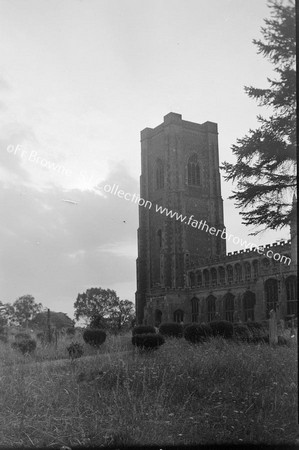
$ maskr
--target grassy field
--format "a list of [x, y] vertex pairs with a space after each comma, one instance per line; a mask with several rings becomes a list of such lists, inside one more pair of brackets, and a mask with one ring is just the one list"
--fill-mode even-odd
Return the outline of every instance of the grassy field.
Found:
[[150, 353], [140, 353], [131, 347], [129, 335], [120, 337], [109, 337], [99, 354], [90, 354], [73, 362], [66, 359], [54, 362], [56, 352], [61, 357], [67, 357], [61, 342], [57, 348], [37, 348], [35, 357], [23, 357], [11, 349], [9, 345], [0, 343], [1, 366], [0, 371], [0, 446], [88, 446], [155, 445], [174, 445], [224, 443], [241, 443], [294, 444], [298, 437], [297, 412], [297, 350], [295, 341], [290, 347], [271, 348], [267, 345], [239, 344], [218, 339], [194, 347], [182, 339], [170, 339], [157, 351]]

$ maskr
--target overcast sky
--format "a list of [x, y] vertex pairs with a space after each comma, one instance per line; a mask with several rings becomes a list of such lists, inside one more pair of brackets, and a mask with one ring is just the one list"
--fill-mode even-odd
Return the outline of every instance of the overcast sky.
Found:
[[[117, 183], [125, 192], [138, 193], [140, 169], [140, 130], [160, 124], [168, 112], [180, 113], [185, 120], [201, 123], [208, 121], [218, 122], [220, 161], [233, 161], [230, 147], [256, 125], [256, 115], [264, 112], [244, 92], [244, 85], [267, 87], [267, 76], [273, 76], [271, 65], [257, 54], [251, 39], [260, 37], [260, 28], [270, 11], [265, 0], [0, 0], [0, 188], [1, 220], [0, 224], [1, 264], [0, 269], [1, 301], [13, 303], [20, 295], [31, 294], [39, 302], [55, 311], [63, 311], [73, 317], [73, 305], [78, 294], [91, 287], [113, 288], [121, 298], [133, 301], [136, 288], [135, 262], [137, 255], [137, 238], [138, 216], [137, 205], [110, 195], [103, 196], [94, 186]], [[222, 180], [222, 195], [224, 200], [225, 222], [228, 232], [245, 239], [252, 230], [241, 225], [241, 218], [232, 201], [227, 200], [233, 186]], [[248, 241], [261, 244], [289, 238], [289, 229], [277, 232], [265, 232], [257, 237], [248, 236]], [[228, 251], [239, 250], [239, 246], [228, 243]]]

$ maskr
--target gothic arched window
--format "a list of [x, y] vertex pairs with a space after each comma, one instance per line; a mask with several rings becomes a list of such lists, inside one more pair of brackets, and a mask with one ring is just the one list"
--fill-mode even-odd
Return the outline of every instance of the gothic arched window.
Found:
[[199, 299], [197, 297], [193, 297], [191, 300], [192, 316], [192, 322], [198, 322], [199, 310]]
[[245, 262], [244, 264], [245, 274], [245, 279], [246, 281], [250, 281], [251, 277], [251, 266], [249, 262]]
[[162, 321], [162, 311], [158, 309], [156, 309], [155, 312], [155, 325], [156, 327], [160, 325]]
[[247, 322], [248, 320], [252, 321], [256, 320], [254, 318], [254, 311], [255, 301], [256, 303], [255, 295], [254, 293], [250, 291], [246, 291], [243, 297], [243, 305], [244, 317], [244, 321]]
[[252, 262], [253, 272], [254, 279], [258, 278], [259, 272], [259, 267], [258, 262], [259, 261], [255, 260]]
[[266, 280], [265, 285], [266, 310], [267, 318], [269, 318], [270, 313], [271, 309], [276, 310], [276, 305], [278, 301], [278, 283], [276, 279], [271, 278], [271, 279]]
[[156, 166], [156, 183], [157, 189], [161, 189], [164, 188], [164, 165], [162, 160], [161, 159], [157, 159]]
[[209, 286], [210, 282], [209, 272], [208, 269], [204, 269], [203, 273], [204, 281], [204, 286], [207, 287]]
[[189, 158], [188, 163], [188, 185], [200, 186], [200, 169], [198, 159], [198, 155], [194, 154]]
[[184, 312], [181, 310], [179, 309], [174, 312], [174, 322], [180, 323], [183, 322], [184, 316]]
[[193, 287], [195, 286], [195, 276], [194, 272], [190, 272], [189, 277], [190, 275], [190, 286]]
[[199, 272], [196, 272], [197, 279], [197, 283], [195, 283], [199, 286], [202, 286], [202, 275], [201, 271], [197, 271]]
[[215, 286], [217, 283], [217, 272], [215, 268], [212, 268], [211, 270], [211, 274], [212, 286]]
[[236, 264], [235, 265], [236, 281], [237, 282], [241, 282], [242, 280], [242, 266], [238, 263]]
[[290, 315], [295, 314], [293, 315], [297, 316], [297, 280], [296, 276], [289, 276], [286, 280], [285, 285], [286, 283], [286, 287], [287, 307], [287, 314]]
[[224, 267], [220, 266], [218, 270], [219, 274], [219, 280], [221, 285], [225, 284], [225, 271]]
[[233, 283], [233, 267], [230, 265], [228, 265], [227, 268], [227, 280], [229, 284]]
[[225, 316], [225, 320], [232, 322], [233, 322], [234, 314], [234, 297], [231, 293], [227, 293], [224, 298], [224, 304]]
[[215, 318], [216, 312], [216, 299], [214, 296], [210, 295], [207, 299], [206, 301], [207, 303], [207, 321], [210, 322]]

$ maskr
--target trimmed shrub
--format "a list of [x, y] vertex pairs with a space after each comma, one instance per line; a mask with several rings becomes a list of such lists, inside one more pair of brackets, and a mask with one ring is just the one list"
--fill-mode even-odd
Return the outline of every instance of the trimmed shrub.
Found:
[[165, 341], [164, 337], [160, 334], [153, 333], [150, 333], [146, 334], [135, 334], [132, 338], [132, 343], [133, 345], [145, 350], [152, 350], [157, 349], [157, 348], [165, 343]]
[[132, 331], [133, 336], [139, 334], [156, 334], [156, 332], [155, 327], [151, 326], [143, 325], [138, 325], [140, 326], [135, 326]]
[[29, 354], [34, 352], [36, 348], [36, 341], [33, 339], [28, 338], [30, 339], [25, 339], [15, 342], [12, 344], [12, 348], [21, 351], [22, 354]]
[[69, 352], [69, 356], [72, 360], [78, 358], [79, 358], [83, 355], [84, 351], [82, 344], [81, 344], [78, 342], [72, 342], [67, 348], [68, 354]]
[[226, 339], [231, 338], [233, 335], [233, 325], [231, 322], [224, 320], [221, 320], [217, 321], [213, 321], [209, 323], [213, 333], [213, 336], [220, 336]]
[[179, 338], [183, 336], [183, 326], [180, 324], [175, 322], [171, 323], [172, 322], [168, 323], [162, 323], [159, 328], [159, 333], [163, 335], [163, 336], [174, 337]]
[[200, 343], [206, 341], [210, 335], [210, 329], [206, 324], [202, 324], [202, 325], [194, 323], [187, 326], [184, 331], [184, 338], [188, 341], [195, 344], [196, 343]]
[[183, 327], [183, 331], [189, 326], [195, 324], [192, 322], [190, 322], [182, 325]]
[[106, 335], [105, 331], [98, 329], [94, 329], [88, 328], [84, 331], [83, 336], [83, 338], [86, 343], [92, 346], [97, 347], [98, 347], [104, 343], [106, 339]]
[[250, 336], [250, 334], [249, 330], [247, 326], [243, 324], [237, 323], [238, 324], [234, 324], [233, 328], [234, 336], [236, 339], [243, 341], [245, 341], [249, 340]]
[[203, 329], [205, 333], [206, 337], [210, 337], [213, 336], [213, 332], [212, 329], [209, 324], [203, 322], [203, 323], [200, 324]]

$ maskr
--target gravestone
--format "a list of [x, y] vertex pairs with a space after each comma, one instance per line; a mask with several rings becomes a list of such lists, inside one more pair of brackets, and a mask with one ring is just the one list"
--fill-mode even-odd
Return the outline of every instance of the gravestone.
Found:
[[284, 335], [285, 328], [285, 324], [283, 319], [280, 319], [279, 324], [279, 331], [281, 335]]
[[294, 315], [291, 319], [291, 337], [295, 336], [295, 326], [294, 321], [295, 323], [294, 319]]

